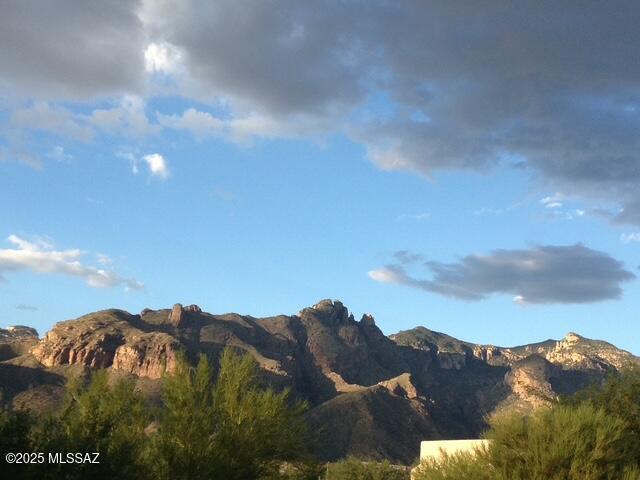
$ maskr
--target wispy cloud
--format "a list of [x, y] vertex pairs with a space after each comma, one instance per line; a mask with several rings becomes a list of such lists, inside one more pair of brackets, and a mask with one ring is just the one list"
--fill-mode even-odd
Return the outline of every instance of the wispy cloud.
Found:
[[15, 306], [16, 310], [23, 311], [36, 311], [39, 309], [36, 306], [27, 304], [25, 304], [21, 303]]
[[540, 203], [544, 205], [545, 208], [554, 209], [561, 208], [566, 197], [561, 193], [555, 193], [554, 195], [545, 197], [540, 200]]
[[432, 214], [428, 212], [425, 212], [421, 213], [415, 213], [413, 214], [409, 213], [405, 213], [398, 216], [397, 219], [398, 221], [413, 220], [421, 221], [424, 220], [431, 218]]
[[79, 249], [56, 250], [50, 242], [41, 240], [29, 241], [15, 235], [10, 235], [7, 240], [14, 248], [0, 249], [0, 281], [7, 281], [6, 275], [17, 271], [29, 271], [39, 274], [61, 274], [81, 278], [92, 288], [105, 288], [123, 286], [128, 290], [140, 290], [144, 288], [143, 283], [131, 278], [126, 278], [111, 270], [107, 270], [82, 263], [82, 258], [87, 254]]
[[623, 233], [620, 238], [623, 243], [627, 244], [633, 242], [640, 242], [640, 232], [636, 232], [632, 233]]

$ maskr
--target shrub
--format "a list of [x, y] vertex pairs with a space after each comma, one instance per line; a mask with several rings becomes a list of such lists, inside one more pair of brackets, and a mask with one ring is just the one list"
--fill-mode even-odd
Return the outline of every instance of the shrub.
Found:
[[[620, 373], [612, 374], [608, 377], [602, 386], [594, 385], [571, 397], [564, 399], [562, 403], [571, 406], [586, 404], [603, 410], [609, 414], [621, 419], [624, 424], [623, 428], [625, 437], [630, 449], [630, 455], [640, 462], [640, 367], [626, 369]], [[640, 463], [635, 464], [640, 468]]]
[[349, 457], [346, 459], [327, 466], [326, 476], [325, 480], [409, 480], [409, 472], [405, 469], [396, 467], [387, 462], [365, 462], [353, 457]]
[[416, 480], [466, 479], [521, 480], [595, 480], [633, 478], [637, 474], [635, 457], [624, 429], [624, 422], [619, 418], [591, 405], [581, 404], [576, 406], [558, 405], [553, 408], [538, 410], [528, 417], [510, 415], [495, 419], [486, 437], [493, 441], [487, 449], [479, 450], [477, 455], [461, 454], [447, 457], [439, 462], [425, 462], [420, 468]]
[[101, 370], [93, 373], [90, 381], [86, 386], [79, 378], [69, 382], [63, 408], [59, 415], [44, 420], [32, 433], [33, 451], [59, 453], [88, 453], [99, 452], [99, 464], [44, 464], [39, 468], [40, 472], [37, 478], [65, 478], [70, 479], [97, 478], [145, 478], [147, 470], [142, 461], [146, 442], [144, 431], [149, 422], [149, 418], [144, 398], [136, 390], [132, 380], [119, 380], [110, 386], [107, 371]]
[[174, 374], [165, 378], [163, 394], [164, 408], [152, 455], [156, 460], [156, 474], [158, 478], [183, 479], [195, 480], [199, 479], [222, 478], [230, 480], [256, 478], [277, 475], [283, 461], [301, 458], [305, 452], [305, 427], [302, 416], [306, 405], [298, 403], [291, 404], [288, 391], [276, 392], [269, 388], [262, 388], [258, 382], [258, 365], [250, 355], [241, 356], [228, 347], [221, 356], [219, 372], [216, 383], [212, 383], [212, 372], [208, 359], [202, 355], [196, 368], [189, 366], [184, 359], [180, 361]]
[[413, 480], [492, 480], [496, 478], [495, 474], [485, 455], [481, 453], [475, 455], [468, 452], [462, 452], [454, 454], [444, 454], [439, 460], [429, 459], [423, 461], [418, 465], [413, 473]]

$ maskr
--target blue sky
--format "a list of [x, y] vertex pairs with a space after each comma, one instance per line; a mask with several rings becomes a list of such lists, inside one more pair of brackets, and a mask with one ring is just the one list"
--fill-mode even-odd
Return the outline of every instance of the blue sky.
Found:
[[[640, 248], [637, 138], [640, 74], [615, 35], [638, 47], [634, 28], [613, 12], [546, 12], [549, 19], [574, 14], [597, 33], [618, 32], [594, 50], [581, 29], [572, 30], [504, 8], [478, 18], [472, 3], [451, 13], [446, 4], [372, 4], [362, 12], [346, 4], [269, 6], [187, 2], [177, 5], [134, 2], [99, 6], [100, 12], [61, 1], [55, 11], [43, 12], [33, 2], [15, 3], [0, 22], [0, 149], [0, 325], [29, 324], [43, 333], [56, 322], [103, 308], [166, 308], [176, 302], [195, 303], [214, 314], [231, 311], [258, 316], [291, 314], [323, 298], [340, 298], [357, 316], [370, 311], [385, 334], [421, 325], [471, 341], [509, 346], [565, 336], [568, 331], [606, 340], [640, 355], [638, 264]], [[356, 17], [380, 28], [350, 28]], [[605, 54], [610, 60], [604, 68], [598, 61]]]

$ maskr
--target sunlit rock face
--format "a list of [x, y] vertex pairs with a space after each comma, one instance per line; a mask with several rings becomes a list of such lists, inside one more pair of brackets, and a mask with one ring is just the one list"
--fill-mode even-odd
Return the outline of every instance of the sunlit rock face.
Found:
[[[212, 314], [203, 311], [196, 305], [175, 304], [171, 309], [145, 309], [137, 315], [120, 310], [105, 310], [56, 324], [41, 341], [28, 326], [0, 330], [0, 380], [0, 386], [14, 401], [29, 402], [46, 397], [51, 382], [57, 382], [53, 391], [63, 394], [65, 372], [103, 367], [113, 374], [134, 376], [139, 387], [158, 392], [162, 375], [173, 370], [180, 355], [192, 361], [204, 353], [214, 360], [228, 346], [251, 354], [258, 364], [261, 380], [277, 389], [289, 388], [296, 398], [306, 400], [310, 406], [307, 416], [321, 459], [332, 460], [349, 454], [409, 464], [417, 458], [420, 441], [429, 439], [478, 437], [487, 425], [487, 418], [506, 411], [518, 411], [525, 414], [550, 403], [561, 394], [569, 394], [631, 363], [638, 363], [638, 358], [605, 342], [587, 339], [572, 332], [562, 339], [508, 348], [470, 343], [421, 327], [385, 336], [371, 314], [363, 314], [358, 321], [341, 301], [326, 299], [295, 314], [260, 318], [232, 313]], [[19, 371], [24, 381], [16, 382], [12, 372]]]

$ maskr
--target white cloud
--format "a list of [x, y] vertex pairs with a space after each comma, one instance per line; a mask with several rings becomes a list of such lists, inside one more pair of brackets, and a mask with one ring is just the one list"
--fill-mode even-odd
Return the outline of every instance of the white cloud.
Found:
[[[275, 8], [267, 2], [176, 0], [102, 3], [99, 16], [92, 5], [62, 0], [54, 4], [25, 0], [5, 5], [0, 21], [0, 44], [15, 47], [0, 49], [0, 83], [7, 99], [37, 98], [52, 101], [75, 99], [101, 102], [126, 95], [154, 95], [154, 74], [169, 75], [177, 99], [226, 106], [223, 128], [212, 117], [195, 127], [183, 125], [198, 135], [221, 130], [232, 141], [247, 142], [255, 137], [286, 138], [342, 133], [365, 146], [371, 160], [382, 168], [410, 170], [428, 176], [437, 171], [488, 171], [513, 166], [513, 157], [549, 189], [560, 190], [571, 196], [614, 203], [625, 208], [613, 221], [640, 225], [639, 106], [636, 92], [640, 70], [628, 66], [640, 43], [636, 22], [638, 4], [629, 1], [613, 10], [604, 2], [568, 5], [551, 4], [542, 11], [535, 2], [482, 4], [468, 1], [463, 9], [455, 2], [369, 2], [365, 9], [357, 2], [288, 2], [286, 8]], [[21, 119], [32, 128], [47, 128], [79, 138], [100, 131], [142, 136], [159, 132], [162, 126], [151, 123], [135, 102], [95, 111], [81, 122], [76, 118], [58, 121], [26, 115]], [[36, 166], [39, 160], [26, 149], [15, 149], [10, 156]], [[550, 212], [563, 209], [561, 200], [545, 202]], [[565, 25], [567, 18], [580, 17], [579, 27]], [[77, 105], [84, 110], [95, 108], [95, 103]], [[381, 105], [388, 113], [371, 116]], [[7, 149], [0, 149], [0, 158], [9, 158]]]
[[224, 128], [224, 121], [206, 112], [202, 112], [191, 108], [183, 112], [182, 116], [157, 114], [158, 122], [164, 127], [189, 131], [197, 137], [202, 138], [213, 135], [219, 135]]
[[146, 163], [151, 175], [164, 179], [168, 178], [169, 174], [169, 170], [166, 161], [163, 156], [157, 153], [152, 153], [154, 154], [149, 154], [142, 157], [142, 160]]
[[197, 138], [201, 139], [212, 136], [221, 136], [235, 143], [246, 144], [256, 138], [287, 138], [318, 137], [321, 132], [329, 132], [337, 126], [335, 122], [330, 123], [309, 115], [291, 115], [284, 118], [279, 118], [266, 114], [260, 114], [253, 112], [233, 116], [229, 118], [220, 118], [193, 108], [189, 108], [180, 115], [168, 115], [157, 113], [158, 123], [166, 128], [188, 131]]
[[144, 54], [146, 71], [152, 73], [159, 72], [168, 75], [174, 73], [180, 69], [180, 64], [182, 57], [181, 52], [174, 46], [166, 42], [162, 42], [160, 43], [150, 43], [145, 50]]
[[90, 124], [106, 133], [113, 134], [120, 134], [132, 137], [143, 137], [153, 135], [159, 133], [161, 129], [160, 125], [152, 124], [146, 114], [145, 109], [145, 101], [141, 97], [133, 95], [124, 95], [116, 106], [108, 109], [95, 109], [87, 119]]
[[526, 305], [527, 303], [526, 298], [521, 295], [516, 295], [513, 299], [514, 302], [519, 304], [520, 305]]
[[37, 102], [29, 107], [21, 108], [14, 111], [10, 122], [15, 126], [27, 129], [45, 131], [73, 138], [77, 140], [87, 141], [93, 138], [93, 131], [87, 126], [82, 123], [82, 119], [67, 109], [63, 107], [52, 105], [46, 102]]
[[384, 267], [379, 269], [369, 271], [368, 276], [372, 279], [378, 282], [385, 283], [396, 283], [401, 284], [405, 283], [404, 278], [400, 272], [396, 271], [390, 267]]
[[640, 232], [636, 232], [634, 233], [622, 234], [620, 238], [623, 243], [627, 244], [633, 242], [640, 242]]
[[140, 164], [143, 164], [147, 168], [150, 175], [160, 178], [161, 180], [165, 180], [169, 177], [170, 173], [166, 159], [160, 153], [153, 153], [145, 155], [139, 158], [131, 152], [123, 151], [115, 153], [119, 157], [128, 160], [131, 164], [132, 172], [136, 174], [140, 173]]
[[544, 205], [545, 208], [555, 209], [563, 207], [562, 201], [566, 198], [563, 194], [559, 193], [555, 193], [554, 195], [545, 197], [540, 200], [540, 203]]
[[102, 265], [109, 265], [113, 263], [112, 259], [107, 255], [102, 253], [97, 253], [96, 256], [97, 261]]
[[10, 272], [27, 271], [42, 274], [61, 274], [81, 278], [90, 286], [94, 288], [106, 288], [124, 285], [127, 290], [139, 290], [143, 289], [143, 284], [134, 279], [122, 277], [115, 272], [83, 264], [81, 260], [86, 253], [78, 249], [55, 250], [51, 243], [40, 238], [33, 241], [29, 241], [15, 235], [10, 235], [7, 240], [15, 248], [0, 249], [0, 280], [6, 281], [5, 275]]

